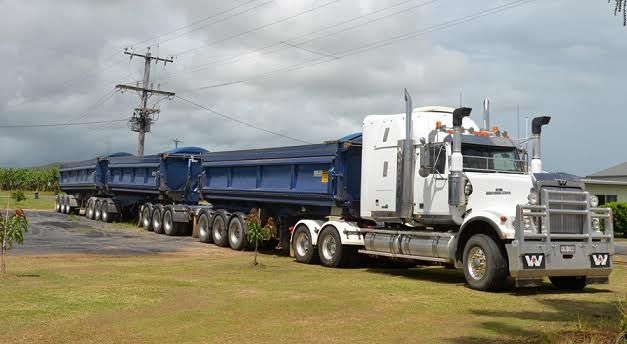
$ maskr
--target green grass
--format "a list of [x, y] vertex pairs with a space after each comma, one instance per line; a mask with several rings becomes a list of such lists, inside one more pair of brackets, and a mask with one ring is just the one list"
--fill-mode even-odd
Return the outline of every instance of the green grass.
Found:
[[0, 191], [0, 209], [5, 209], [7, 206], [7, 200], [9, 200], [9, 208], [37, 209], [38, 210], [53, 210], [55, 202], [55, 196], [53, 192], [39, 192], [39, 199], [35, 199], [34, 191], [24, 191], [27, 198], [20, 202], [16, 202], [10, 197], [11, 193], [10, 191]]
[[536, 289], [491, 293], [473, 291], [464, 286], [463, 275], [458, 271], [436, 267], [409, 269], [360, 268], [339, 270], [294, 263], [291, 258], [261, 255], [262, 268], [251, 268], [251, 255], [208, 245], [193, 253], [132, 257], [73, 256], [29, 257], [9, 256], [8, 265], [10, 276], [0, 280], [0, 304], [2, 308], [0, 326], [0, 342], [22, 343], [41, 342], [131, 343], [154, 342], [166, 343], [193, 342], [218, 343], [388, 343], [539, 342], [568, 343], [585, 335], [586, 343], [597, 343], [617, 335], [621, 315], [616, 305], [627, 294], [627, 269], [621, 265], [615, 269], [610, 285], [594, 286], [581, 293], [562, 293], [548, 286]]

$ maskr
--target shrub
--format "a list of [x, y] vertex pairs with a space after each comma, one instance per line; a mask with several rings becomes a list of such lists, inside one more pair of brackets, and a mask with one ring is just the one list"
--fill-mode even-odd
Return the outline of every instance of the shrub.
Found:
[[14, 190], [11, 194], [11, 198], [18, 202], [24, 201], [26, 198], [26, 197], [23, 191], [19, 190], [15, 191]]
[[627, 202], [611, 202], [606, 204], [602, 206], [612, 208], [613, 218], [614, 232], [617, 233], [623, 233], [623, 234], [627, 233]]

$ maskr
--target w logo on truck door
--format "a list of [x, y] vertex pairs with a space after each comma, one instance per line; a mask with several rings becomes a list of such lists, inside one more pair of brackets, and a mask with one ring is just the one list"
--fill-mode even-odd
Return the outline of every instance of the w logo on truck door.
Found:
[[523, 257], [523, 267], [526, 269], [544, 269], [545, 267], [545, 263], [544, 254], [539, 253], [537, 254], [524, 254]]
[[590, 254], [591, 266], [594, 268], [598, 268], [609, 267], [610, 265], [610, 259], [609, 254], [602, 253], [602, 254]]

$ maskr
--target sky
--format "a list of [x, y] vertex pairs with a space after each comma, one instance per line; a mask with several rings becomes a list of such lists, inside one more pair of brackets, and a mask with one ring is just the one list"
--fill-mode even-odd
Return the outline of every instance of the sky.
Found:
[[[360, 131], [363, 118], [370, 114], [404, 113], [403, 88], [410, 90], [414, 106], [438, 105], [456, 107], [460, 104], [474, 108], [471, 118], [480, 123], [482, 99], [488, 97], [492, 104], [492, 123], [515, 137], [525, 137], [526, 118], [549, 114], [553, 118], [543, 135], [543, 160], [546, 171], [564, 171], [584, 176], [627, 160], [626, 80], [627, 30], [606, 0], [466, 1], [438, 0], [305, 0], [168, 1], [0, 0], [0, 76], [0, 167], [20, 167], [83, 159], [120, 151], [136, 153], [137, 134], [128, 129], [126, 120], [140, 103], [137, 93], [115, 91], [115, 84], [136, 84], [143, 76], [143, 59], [126, 56], [123, 51], [145, 54], [149, 46], [152, 56], [173, 57], [173, 64], [151, 64], [151, 87], [176, 93], [177, 99], [151, 98], [149, 103], [161, 111], [146, 137], [146, 155], [173, 148], [172, 138], [213, 151], [318, 143]], [[47, 127], [9, 127], [18, 125], [86, 123], [101, 123]], [[181, 99], [190, 100], [225, 116], [208, 111]]]

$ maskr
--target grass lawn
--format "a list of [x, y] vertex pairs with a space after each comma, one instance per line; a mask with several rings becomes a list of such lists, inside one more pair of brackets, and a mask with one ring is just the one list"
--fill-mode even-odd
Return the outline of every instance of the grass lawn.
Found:
[[0, 303], [1, 307], [0, 342], [21, 343], [43, 342], [128, 343], [158, 342], [163, 343], [195, 342], [212, 343], [417, 343], [556, 342], [599, 343], [604, 339], [615, 337], [619, 321], [617, 302], [624, 299], [627, 292], [627, 267], [617, 266], [609, 285], [593, 286], [584, 292], [562, 293], [550, 287], [495, 293], [476, 292], [465, 287], [462, 274], [458, 271], [435, 267], [404, 269], [359, 268], [339, 270], [294, 263], [291, 258], [268, 255], [259, 256], [264, 267], [251, 268], [251, 254], [208, 248], [193, 252], [138, 257], [54, 256], [44, 257], [8, 256], [9, 275], [0, 281]]
[[52, 192], [39, 192], [39, 199], [35, 199], [34, 191], [24, 191], [26, 198], [25, 200], [17, 203], [10, 197], [11, 193], [10, 191], [0, 191], [0, 209], [5, 209], [7, 205], [7, 200], [9, 200], [10, 204], [9, 208], [37, 209], [40, 210], [53, 210], [55, 202], [55, 194]]

